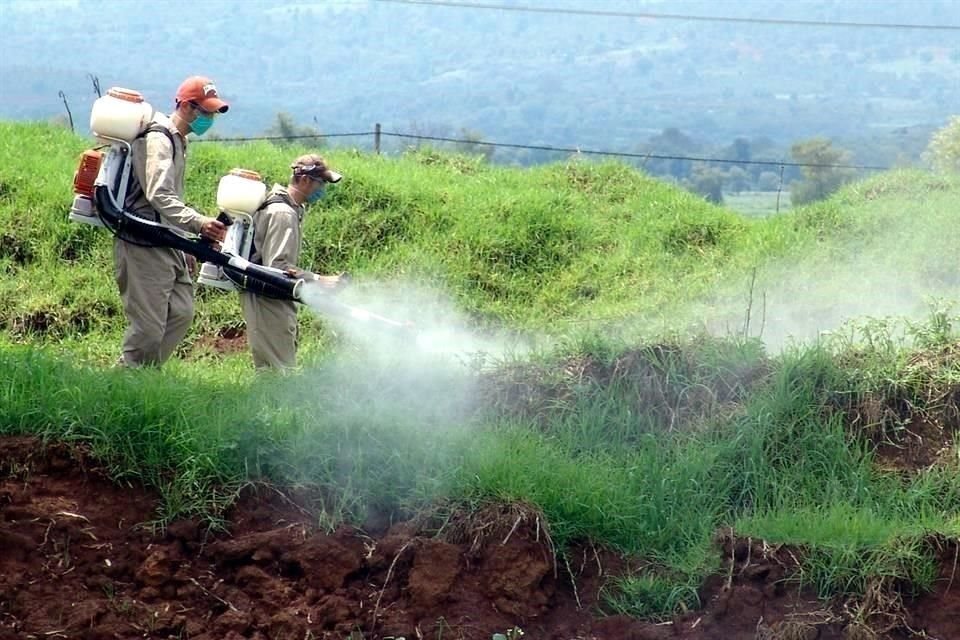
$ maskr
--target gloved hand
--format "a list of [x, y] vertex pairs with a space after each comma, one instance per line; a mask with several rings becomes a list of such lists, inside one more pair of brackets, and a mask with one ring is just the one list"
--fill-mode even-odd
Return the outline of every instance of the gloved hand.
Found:
[[321, 284], [323, 287], [332, 291], [336, 291], [342, 289], [349, 281], [349, 277], [345, 274], [341, 274], [337, 275], [331, 275], [327, 276], [317, 275], [314, 276], [315, 281]]

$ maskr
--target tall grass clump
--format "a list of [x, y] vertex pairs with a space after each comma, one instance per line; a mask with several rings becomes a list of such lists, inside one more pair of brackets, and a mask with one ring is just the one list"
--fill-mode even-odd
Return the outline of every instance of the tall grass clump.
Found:
[[[0, 434], [34, 434], [43, 438], [86, 443], [115, 479], [139, 482], [160, 492], [160, 520], [165, 521], [192, 515], [220, 516], [242, 487], [250, 483], [299, 484], [317, 488], [317, 508], [326, 523], [406, 516], [438, 496], [454, 466], [450, 460], [466, 419], [463, 381], [449, 379], [441, 369], [428, 376], [417, 370], [397, 378], [397, 369], [367, 367], [360, 376], [355, 361], [333, 363], [302, 378], [247, 374], [232, 380], [205, 379], [201, 372], [115, 369], [106, 371], [74, 365], [32, 348], [6, 347], [0, 350], [0, 363], [7, 372], [0, 399]], [[425, 393], [438, 391], [441, 384], [448, 401], [425, 404], [420, 401]]]
[[[934, 577], [935, 539], [956, 535], [956, 521], [951, 515], [960, 506], [956, 465], [936, 466], [907, 473], [885, 471], [875, 463], [879, 445], [897, 442], [898, 432], [888, 426], [895, 423], [903, 429], [915, 419], [937, 421], [941, 428], [956, 429], [955, 412], [943, 399], [956, 392], [957, 379], [953, 358], [943, 359], [958, 339], [942, 310], [934, 310], [926, 322], [893, 323], [881, 320], [862, 323], [824, 345], [788, 360], [796, 370], [776, 386], [777, 394], [756, 407], [761, 411], [750, 420], [754, 445], [729, 467], [741, 469], [734, 498], [742, 506], [733, 513], [736, 531], [778, 543], [795, 545], [804, 558], [794, 578], [824, 597], [863, 593], [876, 579], [888, 580], [917, 592], [930, 588]], [[805, 408], [800, 414], [788, 407]], [[808, 395], [803, 402], [796, 394]]]
[[[718, 529], [732, 527], [738, 534], [793, 546], [802, 563], [791, 579], [825, 597], [862, 593], [879, 579], [919, 592], [931, 586], [932, 539], [955, 534], [959, 484], [955, 468], [934, 468], [904, 477], [877, 469], [873, 441], [862, 437], [855, 411], [864, 394], [901, 388], [888, 376], [899, 373], [901, 381], [916, 385], [918, 354], [906, 358], [900, 349], [871, 350], [858, 342], [862, 368], [851, 368], [851, 344], [828, 342], [791, 348], [766, 363], [768, 373], [736, 406], [693, 429], [677, 430], [634, 413], [616, 410], [598, 399], [549, 404], [525, 422], [500, 425], [503, 448], [484, 447], [488, 454], [469, 470], [476, 481], [472, 490], [507, 500], [527, 500], [542, 507], [562, 539], [596, 539], [651, 561], [650, 568], [622, 580], [619, 588], [607, 592], [607, 606], [614, 611], [666, 615], [689, 605], [690, 596], [719, 562], [712, 539]], [[935, 313], [927, 323], [912, 323], [912, 331], [930, 343], [948, 340], [943, 317]], [[953, 379], [951, 363], [939, 362], [916, 390], [938, 380]], [[929, 396], [909, 396], [917, 411], [936, 407]], [[890, 345], [875, 327], [868, 337], [874, 345]], [[696, 387], [696, 378], [675, 375], [674, 379]], [[654, 614], [649, 608], [654, 602], [669, 603]], [[884, 387], [874, 388], [862, 380], [886, 381]], [[872, 375], [863, 374], [864, 361], [871, 361]], [[553, 382], [567, 384], [560, 373]]]

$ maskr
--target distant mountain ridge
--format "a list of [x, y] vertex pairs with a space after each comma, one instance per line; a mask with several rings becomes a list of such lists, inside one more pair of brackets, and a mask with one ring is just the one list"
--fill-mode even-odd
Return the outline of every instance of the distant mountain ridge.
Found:
[[[737, 137], [766, 137], [779, 144], [816, 135], [842, 138], [894, 136], [897, 128], [942, 126], [960, 101], [960, 47], [956, 31], [798, 26], [594, 16], [389, 3], [365, 0], [289, 4], [263, 0], [154, 3], [147, 12], [137, 3], [118, 0], [14, 0], [0, 5], [0, 21], [17, 27], [7, 30], [0, 73], [0, 118], [48, 118], [65, 113], [58, 91], [64, 91], [82, 131], [94, 93], [89, 73], [99, 78], [102, 87], [129, 86], [143, 91], [160, 109], [169, 109], [172, 91], [184, 75], [200, 71], [213, 77], [235, 108], [216, 127], [223, 136], [264, 132], [280, 110], [325, 132], [367, 131], [378, 121], [389, 129], [446, 135], [467, 130], [490, 140], [636, 150], [653, 135], [671, 126], [712, 143], [728, 143]], [[880, 23], [960, 24], [960, 6], [950, 0], [866, 2], [773, 0], [746, 5], [698, 0], [663, 2], [530, 0], [531, 6], [653, 13]]]

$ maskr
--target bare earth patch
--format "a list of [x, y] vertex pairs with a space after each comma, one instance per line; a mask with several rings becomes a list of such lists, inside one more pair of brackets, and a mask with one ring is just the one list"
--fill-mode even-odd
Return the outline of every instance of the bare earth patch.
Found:
[[[587, 544], [567, 551], [568, 562], [557, 562], [547, 523], [533, 508], [523, 505], [499, 505], [455, 517], [433, 534], [417, 523], [401, 523], [373, 536], [347, 526], [327, 535], [313, 527], [313, 519], [292, 499], [269, 489], [245, 495], [228, 516], [229, 533], [212, 533], [195, 521], [179, 521], [159, 533], [144, 525], [154, 517], [157, 497], [136, 487], [121, 486], [106, 479], [83, 451], [60, 444], [44, 448], [33, 438], [0, 439], [0, 638], [79, 638], [83, 639], [184, 638], [207, 640], [338, 638], [455, 638], [487, 640], [520, 627], [528, 639], [747, 638], [856, 638], [857, 629], [841, 614], [783, 583], [793, 561], [789, 550], [732, 538], [718, 538], [718, 552], [725, 560], [723, 573], [708, 580], [700, 593], [704, 608], [658, 624], [598, 613], [598, 596], [607, 579], [628, 567], [613, 556]], [[940, 638], [960, 637], [960, 589], [952, 579], [956, 547], [943, 547], [943, 577], [934, 593], [907, 604], [910, 626]]]

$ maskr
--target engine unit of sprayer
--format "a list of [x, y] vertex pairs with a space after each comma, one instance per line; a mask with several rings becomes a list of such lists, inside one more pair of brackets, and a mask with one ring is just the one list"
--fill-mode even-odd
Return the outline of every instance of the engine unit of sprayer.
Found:
[[90, 118], [90, 129], [102, 147], [83, 151], [73, 182], [74, 197], [69, 216], [72, 221], [102, 227], [106, 226], [97, 209], [95, 193], [97, 187], [105, 187], [113, 204], [122, 209], [130, 181], [130, 144], [145, 128], [152, 119], [154, 110], [138, 91], [114, 87], [94, 102]]
[[299, 300], [304, 279], [291, 277], [280, 270], [251, 263], [249, 259], [253, 244], [253, 214], [265, 200], [266, 187], [256, 172], [236, 168], [220, 180], [216, 200], [221, 211], [218, 219], [229, 228], [222, 249], [218, 250], [209, 243], [161, 223], [139, 218], [126, 211], [127, 198], [134, 176], [132, 168], [132, 142], [148, 130], [155, 111], [137, 91], [112, 87], [108, 93], [95, 101], [91, 112], [90, 127], [100, 146], [83, 152], [73, 181], [74, 199], [68, 216], [71, 221], [106, 228], [118, 238], [141, 245], [174, 248], [194, 256], [203, 263], [198, 283], [228, 290], [242, 289], [272, 298]]

